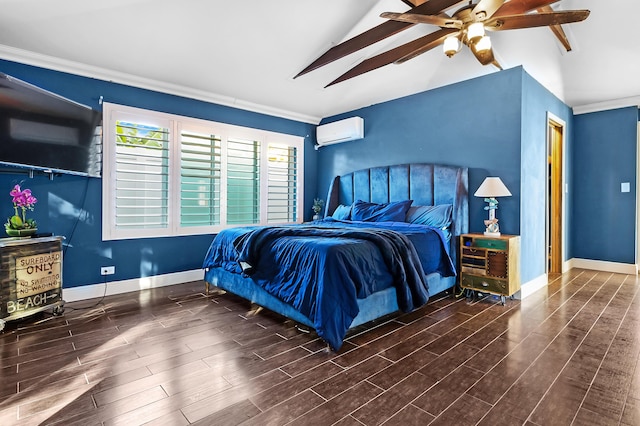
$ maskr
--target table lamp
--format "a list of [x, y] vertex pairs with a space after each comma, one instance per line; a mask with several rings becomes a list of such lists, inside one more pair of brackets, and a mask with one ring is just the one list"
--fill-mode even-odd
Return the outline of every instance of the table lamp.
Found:
[[495, 211], [497, 208], [498, 202], [496, 197], [508, 196], [512, 195], [499, 177], [486, 177], [483, 182], [474, 194], [477, 197], [484, 197], [484, 201], [489, 205], [483, 208], [489, 212], [489, 219], [484, 221], [486, 228], [484, 235], [491, 236], [500, 236], [498, 220], [495, 216]]

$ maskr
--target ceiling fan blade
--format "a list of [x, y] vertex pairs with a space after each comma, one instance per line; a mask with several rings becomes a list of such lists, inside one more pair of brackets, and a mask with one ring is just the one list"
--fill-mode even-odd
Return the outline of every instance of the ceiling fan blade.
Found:
[[440, 29], [403, 45], [397, 47], [365, 60], [330, 83], [326, 87], [336, 84], [392, 63], [423, 48], [429, 46], [422, 53], [442, 43], [447, 36], [458, 31], [455, 29]]
[[504, 4], [504, 0], [480, 0], [473, 9], [472, 14], [475, 18], [476, 21], [484, 21], [492, 17], [495, 12]]
[[572, 48], [566, 35], [566, 34], [560, 25], [553, 25], [549, 27], [553, 33], [566, 50], [568, 52], [572, 50]]
[[[410, 27], [415, 24], [393, 21], [387, 21], [379, 25], [331, 48], [317, 59], [296, 75], [295, 78], [321, 67], [375, 43]], [[437, 14], [444, 10], [449, 8], [460, 2], [460, 0], [430, 0], [408, 11], [409, 13], [413, 13], [429, 15]]]
[[575, 10], [569, 11], [529, 14], [523, 15], [515, 15], [495, 17], [485, 22], [485, 28], [495, 31], [500, 30], [522, 29], [526, 28], [557, 25], [578, 22], [585, 20], [589, 16], [590, 10]]
[[422, 3], [417, 4], [413, 4], [415, 3], [408, 0], [400, 0], [404, 3], [408, 5], [406, 6], [413, 7], [414, 7], [420, 4]]
[[380, 17], [392, 20], [417, 24], [421, 23], [435, 25], [444, 28], [453, 28], [460, 29], [462, 26], [462, 21], [457, 19], [449, 18], [441, 16], [427, 15], [409, 13], [405, 13], [383, 12]]
[[504, 3], [495, 13], [492, 17], [523, 14], [538, 8], [544, 7], [557, 2], [558, 0], [511, 0]]
[[[563, 29], [560, 25], [553, 25], [549, 27], [556, 37], [560, 42], [566, 50], [568, 52], [572, 50], [572, 49], [567, 36]], [[536, 10], [539, 12], [553, 12], [553, 9], [549, 6], [545, 6]]]
[[334, 46], [297, 74], [294, 78], [298, 77], [337, 60], [395, 34], [404, 30], [412, 25], [407, 23], [394, 21], [387, 21], [344, 42]]
[[444, 34], [437, 39], [431, 42], [425, 44], [419, 47], [413, 51], [398, 59], [393, 64], [401, 64], [410, 60], [436, 47], [444, 42], [444, 39], [450, 35], [454, 35], [457, 33], [448, 33]]
[[404, 3], [411, 7], [415, 7], [427, 2], [428, 0], [402, 0]]

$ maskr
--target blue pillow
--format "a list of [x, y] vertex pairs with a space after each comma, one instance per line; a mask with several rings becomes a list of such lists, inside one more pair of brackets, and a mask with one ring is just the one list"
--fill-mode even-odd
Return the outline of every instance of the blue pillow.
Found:
[[352, 206], [351, 219], [355, 221], [360, 221], [381, 222], [386, 221], [405, 222], [406, 214], [413, 201], [409, 200], [400, 201], [381, 204], [365, 202], [357, 199]]
[[335, 210], [332, 215], [333, 218], [337, 220], [349, 220], [351, 216], [351, 206], [347, 206], [340, 204]]
[[450, 226], [452, 219], [452, 204], [441, 204], [443, 205], [431, 206], [413, 206], [408, 209], [406, 217], [406, 222], [411, 223], [425, 225], [445, 229]]

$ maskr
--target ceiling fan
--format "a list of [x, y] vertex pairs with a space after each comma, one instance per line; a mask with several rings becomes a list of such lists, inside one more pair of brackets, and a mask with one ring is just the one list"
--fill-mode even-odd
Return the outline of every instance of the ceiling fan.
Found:
[[309, 72], [400, 32], [416, 24], [428, 24], [441, 27], [434, 32], [365, 60], [330, 83], [326, 87], [352, 78], [391, 63], [401, 64], [442, 44], [444, 53], [450, 57], [456, 54], [463, 45], [467, 46], [482, 65], [492, 64], [498, 68], [503, 69], [495, 59], [489, 36], [484, 32], [549, 26], [566, 50], [570, 51], [571, 47], [561, 25], [585, 20], [589, 15], [589, 10], [554, 11], [550, 5], [561, 0], [480, 0], [475, 4], [472, 0], [449, 16], [444, 12], [461, 2], [459, 0], [402, 0], [414, 7], [404, 13], [384, 12], [380, 16], [389, 20], [333, 47], [295, 76], [296, 78]]

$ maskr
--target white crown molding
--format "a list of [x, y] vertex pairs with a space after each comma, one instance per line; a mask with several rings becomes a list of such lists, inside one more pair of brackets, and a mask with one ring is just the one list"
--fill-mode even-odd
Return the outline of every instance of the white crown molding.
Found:
[[593, 112], [597, 112], [633, 106], [640, 107], [640, 96], [631, 97], [618, 99], [596, 103], [579, 106], [573, 108], [574, 115], [579, 115]]
[[25, 64], [107, 81], [189, 98], [236, 108], [244, 110], [312, 124], [318, 124], [322, 118], [280, 109], [264, 105], [257, 104], [239, 99], [208, 92], [138, 76], [58, 58], [0, 44], [0, 59], [8, 60]]
[[106, 282], [75, 287], [67, 288], [63, 288], [63, 299], [67, 302], [99, 298], [106, 294], [106, 296], [131, 292], [135, 292], [147, 289], [155, 288], [195, 281], [203, 281], [203, 285], [202, 290], [205, 291], [204, 282], [204, 270], [198, 269], [161, 275], [117, 281]]

